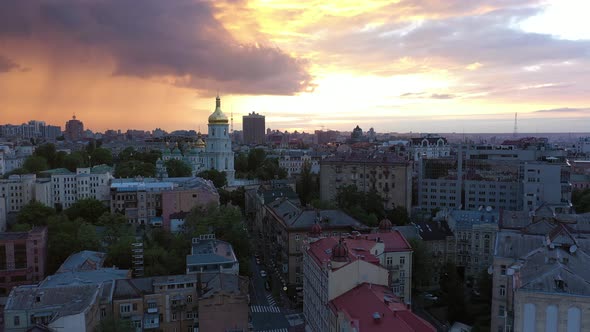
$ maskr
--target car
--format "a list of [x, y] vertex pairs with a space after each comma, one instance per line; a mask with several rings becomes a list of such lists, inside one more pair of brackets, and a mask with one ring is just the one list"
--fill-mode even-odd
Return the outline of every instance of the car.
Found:
[[263, 277], [263, 278], [267, 276], [267, 275], [266, 271], [262, 270], [260, 272], [261, 277]]
[[422, 296], [426, 299], [429, 300], [434, 301], [438, 300], [438, 297], [432, 294], [428, 293], [424, 293]]
[[259, 265], [260, 265], [261, 262], [260, 259], [256, 259], [256, 264]]

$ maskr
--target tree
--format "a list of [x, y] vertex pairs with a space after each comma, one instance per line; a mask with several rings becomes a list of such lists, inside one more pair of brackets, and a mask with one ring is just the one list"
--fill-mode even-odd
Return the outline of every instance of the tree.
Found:
[[319, 188], [313, 178], [313, 174], [311, 172], [311, 164], [306, 161], [303, 165], [301, 174], [300, 179], [297, 183], [296, 188], [301, 202], [304, 207], [314, 199], [319, 198]]
[[87, 155], [86, 157], [85, 153], [79, 152], [74, 152], [64, 157], [63, 166], [64, 167], [73, 172], [75, 172], [77, 168], [84, 167], [86, 164], [86, 160], [88, 160]]
[[252, 172], [256, 172], [262, 165], [266, 158], [266, 154], [264, 150], [260, 149], [253, 149], [249, 151], [248, 158], [248, 170]]
[[92, 165], [98, 165], [102, 164], [111, 165], [113, 164], [113, 158], [112, 154], [110, 150], [105, 148], [96, 148], [91, 154], [91, 160]]
[[109, 315], [101, 319], [100, 320], [98, 325], [96, 328], [96, 332], [132, 332], [136, 329], [133, 327], [130, 319], [115, 318], [114, 315]]
[[187, 217], [185, 223], [185, 232], [191, 237], [195, 237], [202, 234], [214, 233], [217, 238], [231, 243], [237, 257], [240, 262], [240, 274], [246, 275], [249, 273], [248, 266], [251, 250], [244, 221], [240, 209], [232, 206], [223, 206], [219, 207], [212, 205], [205, 211], [197, 207], [193, 209]]
[[34, 201], [22, 207], [20, 211], [17, 215], [17, 223], [22, 224], [27, 224], [35, 226], [42, 225], [47, 225], [48, 219], [52, 216], [56, 215], [56, 211], [54, 209], [36, 201]]
[[97, 224], [98, 220], [104, 213], [108, 212], [108, 208], [101, 202], [93, 198], [87, 198], [85, 199], [81, 199], [77, 201], [69, 208], [64, 211], [68, 217], [72, 220], [79, 218], [81, 218], [93, 224]]
[[229, 191], [222, 189], [218, 189], [220, 197], [220, 201], [221, 205], [232, 204], [241, 208], [242, 212], [245, 211], [245, 189], [242, 185], [235, 190]]
[[396, 206], [393, 210], [386, 211], [387, 218], [391, 220], [393, 224], [398, 225], [407, 225], [410, 221], [408, 213], [406, 208], [400, 206]]
[[172, 159], [165, 161], [165, 164], [167, 171], [169, 177], [190, 177], [192, 174], [192, 170], [190, 166], [185, 162], [181, 160]]
[[33, 155], [39, 157], [43, 157], [47, 162], [50, 168], [56, 168], [61, 166], [57, 164], [56, 156], [57, 156], [56, 148], [54, 144], [50, 143], [46, 143], [46, 144], [41, 145], [36, 148]]
[[116, 165], [115, 172], [115, 177], [120, 178], [127, 178], [139, 176], [146, 177], [154, 177], [156, 174], [156, 168], [154, 164], [147, 163], [140, 161], [132, 160], [130, 161], [122, 162]]
[[27, 158], [23, 164], [23, 168], [27, 170], [30, 173], [34, 173], [36, 174], [49, 168], [49, 166], [46, 159], [43, 157], [33, 155], [28, 157]]
[[572, 192], [572, 203], [576, 213], [583, 213], [590, 212], [590, 189], [586, 189], [582, 190], [581, 189], [577, 189]]
[[212, 169], [200, 172], [197, 176], [206, 179], [211, 180], [216, 188], [220, 188], [226, 185], [227, 183], [227, 177], [225, 172], [221, 172], [217, 170], [213, 169]]
[[431, 255], [428, 250], [425, 243], [421, 240], [415, 239], [410, 239], [409, 241], [413, 251], [412, 255], [413, 259], [412, 266], [412, 284], [414, 289], [419, 287], [428, 285], [429, 282], [432, 275], [433, 269]]

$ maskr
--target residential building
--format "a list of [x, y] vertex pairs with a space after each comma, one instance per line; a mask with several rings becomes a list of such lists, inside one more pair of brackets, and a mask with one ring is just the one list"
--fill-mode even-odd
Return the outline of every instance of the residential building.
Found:
[[38, 325], [45, 326], [52, 331], [61, 331], [66, 332], [71, 331], [90, 332], [94, 331], [100, 321], [100, 304], [101, 296], [109, 285], [97, 284], [89, 285], [73, 285], [50, 288], [44, 288], [37, 285], [31, 285], [16, 287], [10, 293], [4, 309], [4, 332], [26, 332]]
[[329, 329], [324, 331], [342, 332], [365, 331], [384, 332], [388, 331], [405, 332], [433, 332], [437, 330], [429, 323], [412, 312], [404, 302], [399, 300], [391, 291], [388, 287], [370, 284], [365, 282], [353, 288], [329, 302], [330, 325]]
[[215, 273], [205, 273], [201, 274], [199, 294], [198, 313], [199, 329], [203, 331], [221, 332], [232, 331], [248, 331], [249, 315], [249, 283], [248, 278], [233, 274]]
[[21, 285], [40, 282], [45, 276], [46, 271], [47, 249], [47, 227], [36, 227], [27, 232], [0, 232], [0, 296], [5, 297], [13, 287]]
[[264, 206], [265, 210], [258, 242], [262, 244], [262, 256], [267, 265], [274, 265], [288, 290], [289, 296], [296, 296], [303, 282], [303, 258], [306, 247], [310, 240], [310, 231], [314, 225], [319, 226], [321, 235], [325, 237], [351, 233], [355, 231], [369, 231], [369, 228], [357, 220], [339, 210], [320, 210], [304, 209], [286, 198], [282, 198], [271, 202]]
[[35, 190], [36, 176], [33, 174], [28, 174], [24, 175], [12, 175], [7, 179], [0, 180], [0, 198], [4, 198], [6, 205], [6, 213], [15, 213], [20, 211], [22, 207], [28, 204], [35, 199]]
[[215, 234], [204, 234], [192, 239], [191, 253], [186, 258], [186, 273], [190, 274], [212, 272], [228, 273], [238, 275], [239, 273], [239, 263], [231, 244], [225, 241], [215, 239]]
[[98, 200], [106, 204], [109, 200], [109, 195], [110, 183], [113, 171], [112, 167], [104, 165], [97, 165], [97, 166], [86, 168], [77, 168], [75, 173], [65, 169], [55, 169], [43, 172], [45, 174], [50, 175], [52, 191], [52, 207], [59, 207], [66, 209], [79, 200], [91, 198]]
[[391, 209], [398, 207], [404, 207], [410, 212], [412, 196], [412, 165], [409, 161], [399, 158], [396, 154], [376, 152], [370, 153], [352, 152], [324, 158], [321, 162], [320, 171], [320, 196], [322, 200], [331, 201], [335, 199], [339, 188], [351, 185], [356, 186], [359, 191], [367, 192], [374, 189], [384, 200], [384, 208]]
[[287, 171], [289, 177], [295, 175], [299, 175], [302, 171], [305, 164], [309, 165], [311, 174], [320, 174], [320, 166], [321, 160], [327, 156], [327, 153], [317, 152], [313, 151], [291, 150], [287, 150], [280, 156], [279, 161], [279, 166]]
[[265, 129], [266, 131], [265, 122], [265, 116], [253, 112], [243, 117], [243, 123], [242, 121], [243, 129], [243, 144], [265, 144]]
[[588, 137], [579, 137], [578, 141], [576, 145], [576, 153], [579, 154], [590, 154], [590, 137], [586, 136]]
[[7, 221], [7, 220], [6, 199], [4, 197], [0, 197], [0, 232], [2, 232], [6, 231]]
[[147, 224], [163, 227], [169, 231], [171, 215], [178, 212], [188, 212], [195, 206], [205, 207], [211, 204], [219, 204], [219, 194], [211, 181], [194, 177], [176, 178], [156, 179], [152, 178], [134, 179], [112, 179], [110, 186], [110, 206], [111, 212], [124, 214], [129, 223], [142, 225]]
[[[256, 188], [246, 190], [245, 195], [245, 211], [250, 232], [261, 239], [264, 231], [263, 226], [263, 221], [266, 213], [265, 205], [275, 200], [283, 198], [291, 200], [295, 205], [300, 206], [300, 203], [298, 195], [295, 191], [294, 186], [278, 181], [272, 181], [269, 183], [263, 184]], [[256, 241], [260, 247], [256, 249], [262, 252], [262, 245], [261, 241]]]
[[65, 127], [64, 136], [66, 140], [73, 141], [77, 141], [81, 140], [85, 137], [84, 132], [84, 124], [73, 115], [72, 119], [66, 122]]
[[446, 220], [450, 230], [454, 233], [455, 255], [453, 261], [460, 270], [464, 277], [477, 279], [477, 275], [489, 267], [493, 260], [493, 248], [500, 218], [500, 213], [490, 208], [478, 210], [452, 210], [445, 215]]
[[508, 229], [498, 232], [495, 245], [493, 267], [489, 270], [493, 275], [491, 331], [584, 331], [590, 329], [590, 317], [582, 314], [590, 304], [590, 277], [588, 273], [590, 242], [588, 238], [588, 218], [580, 219], [581, 224], [572, 219], [563, 221], [558, 218], [541, 218], [530, 223], [522, 229]]
[[335, 331], [336, 324], [331, 313], [330, 302], [362, 283], [389, 287], [389, 274], [387, 269], [381, 266], [377, 257], [384, 252], [384, 243], [363, 239], [346, 239], [330, 237], [311, 242], [303, 257], [303, 310], [308, 330], [316, 332], [325, 331]]
[[431, 255], [432, 272], [429, 278], [423, 280], [424, 284], [414, 285], [418, 288], [425, 289], [439, 289], [439, 278], [444, 265], [448, 262], [455, 262], [456, 245], [454, 235], [448, 226], [446, 220], [441, 220], [432, 222], [417, 222], [412, 224], [418, 232], [419, 236], [419, 241], [423, 241], [428, 251]]
[[451, 148], [446, 138], [440, 136], [435, 134], [427, 134], [423, 136], [418, 138], [411, 138], [411, 145], [412, 155], [414, 160], [418, 160], [422, 158], [428, 158], [428, 159], [449, 157], [451, 154]]
[[427, 159], [420, 159], [417, 166], [418, 207], [425, 210], [442, 209], [466, 209], [470, 210], [489, 206], [496, 210], [517, 210], [534, 208], [544, 202], [567, 205], [571, 199], [571, 184], [569, 184], [569, 164], [564, 162], [565, 154], [563, 150], [555, 149], [542, 140], [534, 144], [527, 145], [521, 142], [516, 145], [503, 145], [497, 146], [483, 145], [459, 147], [457, 154], [447, 158]]

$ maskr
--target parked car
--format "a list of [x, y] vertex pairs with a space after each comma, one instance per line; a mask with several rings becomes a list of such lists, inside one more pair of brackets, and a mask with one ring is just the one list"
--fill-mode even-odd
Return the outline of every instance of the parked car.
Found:
[[426, 299], [429, 300], [434, 301], [438, 300], [438, 297], [432, 294], [428, 293], [424, 293], [422, 296]]
[[259, 258], [256, 258], [256, 264], [259, 265], [260, 265], [261, 262]]
[[261, 277], [263, 277], [263, 278], [267, 276], [267, 275], [266, 271], [262, 270], [260, 272]]

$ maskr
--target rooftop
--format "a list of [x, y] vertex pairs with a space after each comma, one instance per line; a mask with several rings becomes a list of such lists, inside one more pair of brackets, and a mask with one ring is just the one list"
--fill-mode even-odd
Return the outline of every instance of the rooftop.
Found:
[[323, 159], [321, 163], [337, 163], [341, 162], [343, 163], [382, 164], [407, 164], [408, 161], [400, 157], [395, 153], [375, 152], [366, 152], [356, 151], [354, 152], [337, 154], [333, 156], [329, 156]]
[[187, 265], [200, 265], [216, 263], [228, 263], [237, 262], [237, 259], [230, 243], [220, 240], [214, 239], [201, 239], [193, 238], [193, 242], [190, 254], [186, 256], [186, 261]]
[[330, 308], [335, 312], [342, 312], [358, 331], [364, 331], [379, 332], [383, 331], [410, 332], [433, 332], [437, 330], [427, 322], [410, 311], [391, 291], [388, 287], [363, 283], [336, 298], [330, 302]]
[[392, 230], [394, 231], [383, 233], [373, 233], [360, 236], [373, 241], [378, 240], [382, 241], [384, 244], [384, 251], [388, 252], [411, 251], [412, 249], [410, 244], [401, 232], [397, 230]]
[[[377, 243], [375, 240], [369, 240], [361, 237], [357, 239], [345, 238], [341, 239], [347, 250], [347, 255], [346, 259], [348, 263], [355, 261], [359, 259], [378, 265], [380, 264], [379, 260], [374, 254], [373, 256], [374, 248]], [[326, 237], [318, 240], [310, 244], [308, 251], [309, 256], [314, 259], [318, 265], [323, 266], [331, 261], [332, 254], [332, 250], [339, 242], [341, 238], [335, 237]]]
[[86, 250], [70, 255], [64, 262], [56, 272], [57, 273], [69, 272], [78, 271], [83, 271], [96, 270], [101, 268], [106, 258], [106, 253], [91, 251]]
[[443, 241], [449, 236], [454, 236], [448, 225], [446, 221], [439, 221], [437, 222], [417, 222], [413, 223], [417, 230], [421, 238], [425, 241]]
[[34, 227], [32, 230], [25, 232], [0, 232], [0, 241], [26, 240], [29, 236], [34, 234], [37, 235], [47, 231], [47, 227], [36, 226], [38, 227]]
[[130, 277], [129, 270], [125, 270], [113, 268], [104, 268], [104, 267], [97, 270], [81, 271], [70, 271], [47, 276], [38, 286], [42, 288], [49, 288], [66, 286], [71, 285], [92, 285], [101, 284], [105, 282], [120, 279], [125, 279]]

